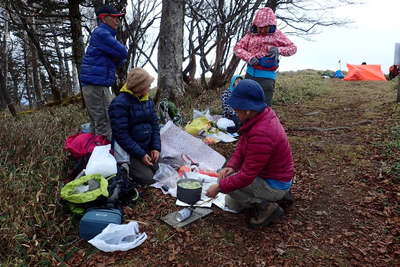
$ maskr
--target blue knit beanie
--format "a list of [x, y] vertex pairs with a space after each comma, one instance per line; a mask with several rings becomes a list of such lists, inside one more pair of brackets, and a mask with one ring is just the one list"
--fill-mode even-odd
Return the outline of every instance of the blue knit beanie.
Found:
[[267, 106], [264, 102], [264, 92], [260, 84], [253, 80], [247, 79], [243, 79], [245, 80], [241, 80], [233, 92], [231, 96], [228, 100], [228, 104], [234, 109], [243, 110], [251, 110], [259, 112], [263, 110]]

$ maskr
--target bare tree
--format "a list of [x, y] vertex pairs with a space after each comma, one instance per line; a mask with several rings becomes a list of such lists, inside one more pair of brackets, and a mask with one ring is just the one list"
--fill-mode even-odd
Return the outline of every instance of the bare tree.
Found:
[[130, 58], [130, 66], [138, 66], [142, 67], [148, 64], [157, 72], [158, 71], [157, 64], [152, 61], [152, 56], [158, 43], [159, 35], [157, 29], [152, 29], [161, 16], [161, 2], [159, 1], [146, 0], [142, 1], [136, 1], [136, 3], [132, 0], [131, 0], [132, 14], [127, 14], [128, 16], [132, 15], [131, 21], [125, 20], [126, 30], [129, 34], [129, 43], [128, 58]]
[[[61, 101], [61, 96], [60, 91], [58, 88], [56, 77], [56, 71], [50, 63], [43, 50], [39, 39], [37, 34], [36, 34], [35, 30], [32, 26], [28, 21], [26, 14], [24, 14], [25, 6], [21, 1], [12, 1], [11, 4], [12, 9], [7, 10], [13, 15], [10, 17], [14, 24], [18, 24], [22, 27], [27, 34], [30, 40], [36, 49], [37, 53], [38, 53], [38, 57], [45, 68], [47, 72], [54, 101], [58, 102]], [[18, 23], [17, 18], [19, 21]]]
[[[33, 86], [33, 91], [35, 96], [36, 102], [35, 104], [40, 107], [41, 106], [46, 103], [43, 97], [43, 89], [39, 73], [38, 53], [36, 48], [34, 44], [30, 42], [29, 38], [26, 38], [29, 44], [29, 61], [32, 68], [31, 74], [32, 72]], [[31, 18], [26, 18], [34, 31], [35, 27], [34, 18], [29, 17]]]
[[339, 7], [354, 5], [362, 3], [360, 1], [344, 0], [334, 0], [330, 1], [316, 0], [311, 1], [309, 0], [268, 0], [266, 5], [274, 10], [280, 23], [280, 29], [290, 35], [294, 35], [309, 39], [314, 35], [320, 33], [323, 27], [336, 26], [342, 26], [351, 22], [348, 18], [340, 18], [332, 12]]
[[[193, 81], [193, 70], [197, 68], [196, 60], [198, 57], [201, 70], [201, 83], [203, 88], [213, 88], [221, 86], [225, 84], [227, 79], [232, 75], [236, 69], [240, 59], [233, 55], [228, 64], [227, 61], [232, 53], [232, 46], [247, 30], [250, 24], [248, 18], [253, 16], [255, 10], [264, 2], [260, 0], [256, 1], [249, 0], [245, 1], [221, 1], [195, 0], [188, 2], [188, 8], [186, 14], [186, 21], [185, 25], [188, 33], [188, 43], [186, 47], [187, 54], [184, 59], [189, 59], [189, 63], [183, 73], [186, 81]], [[211, 73], [211, 77], [206, 79], [207, 73]], [[189, 77], [187, 75], [192, 73]]]
[[0, 87], [0, 96], [5, 102], [11, 114], [15, 117], [17, 116], [16, 110], [14, 105], [11, 100], [11, 99], [7, 90], [6, 83], [5, 84], [6, 77], [2, 74], [4, 73], [0, 72], [0, 80], [1, 78]]
[[9, 25], [7, 17], [5, 20], [3, 37], [2, 40], [0, 48], [0, 55], [3, 60], [2, 69], [0, 72], [0, 94], [1, 98], [5, 103], [9, 109], [10, 113], [14, 116], [16, 117], [17, 116], [15, 107], [9, 95], [8, 88], [7, 90], [8, 62], [8, 46], [7, 41], [9, 38]]
[[[69, 18], [71, 26], [72, 52], [72, 69], [73, 77], [75, 80], [74, 85], [79, 85], [79, 75], [80, 70], [81, 62], [84, 52], [83, 36], [82, 29], [81, 15], [79, 5], [81, 1], [79, 0], [69, 0], [68, 3], [69, 14]], [[79, 86], [79, 90], [82, 95], [80, 86]], [[77, 71], [76, 75], [73, 74]]]
[[[307, 38], [318, 33], [321, 27], [334, 26], [340, 26], [350, 22], [345, 19], [339, 19], [329, 13], [337, 7], [358, 4], [354, 1], [342, 0], [325, 1], [321, 0], [279, 0], [257, 1], [253, 0], [239, 1], [226, 1], [193, 0], [187, 1], [186, 24], [187, 37], [188, 42], [185, 46], [185, 57], [189, 62], [183, 73], [185, 82], [189, 82], [193, 80], [191, 73], [198, 68], [197, 58], [201, 69], [201, 83], [204, 88], [215, 88], [224, 85], [234, 73], [240, 61], [232, 52], [234, 44], [249, 30], [255, 11], [262, 5], [272, 8], [276, 12], [279, 23], [279, 28], [290, 35], [295, 35]], [[211, 73], [210, 79], [205, 78]]]

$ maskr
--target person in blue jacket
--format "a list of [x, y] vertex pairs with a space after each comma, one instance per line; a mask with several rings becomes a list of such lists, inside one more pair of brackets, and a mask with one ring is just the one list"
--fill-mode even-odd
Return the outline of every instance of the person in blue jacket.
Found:
[[221, 100], [223, 112], [223, 117], [224, 117], [233, 121], [234, 121], [237, 127], [240, 123], [239, 119], [236, 114], [234, 110], [228, 105], [228, 100], [232, 94], [233, 91], [239, 82], [239, 81], [243, 79], [243, 77], [239, 75], [234, 75], [231, 79], [229, 87], [221, 94]]
[[125, 15], [108, 5], [105, 5], [96, 12], [98, 18], [101, 22], [99, 26], [95, 28], [91, 35], [89, 45], [83, 58], [80, 73], [80, 79], [82, 86], [82, 92], [90, 119], [93, 132], [97, 135], [102, 135], [111, 140], [111, 133], [110, 122], [107, 111], [113, 97], [110, 87], [114, 84], [116, 67], [124, 63], [128, 57], [127, 48], [115, 38], [118, 27], [120, 23], [120, 18]]
[[125, 85], [121, 88], [120, 93], [112, 102], [109, 109], [109, 114], [111, 122], [113, 144], [115, 141], [129, 156], [129, 176], [136, 182], [143, 185], [148, 185], [154, 183], [153, 177], [158, 167], [158, 162], [161, 149], [160, 130], [157, 116], [154, 107], [154, 103], [149, 97], [150, 86], [154, 78], [141, 68], [134, 68], [128, 74], [127, 81]]

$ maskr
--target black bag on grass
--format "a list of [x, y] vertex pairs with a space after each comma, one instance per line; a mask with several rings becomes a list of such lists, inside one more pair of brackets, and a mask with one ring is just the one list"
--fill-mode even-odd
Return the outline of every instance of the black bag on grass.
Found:
[[69, 180], [75, 179], [85, 168], [88, 162], [91, 155], [91, 152], [80, 158], [74, 158], [73, 156], [69, 155], [67, 159], [65, 164], [64, 171], [65, 177]]

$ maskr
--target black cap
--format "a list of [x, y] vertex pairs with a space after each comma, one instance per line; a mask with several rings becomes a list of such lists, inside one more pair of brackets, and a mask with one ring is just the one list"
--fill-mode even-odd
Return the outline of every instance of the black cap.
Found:
[[113, 7], [109, 5], [105, 5], [97, 10], [96, 13], [97, 17], [100, 18], [106, 16], [124, 16], [125, 14], [118, 11]]

